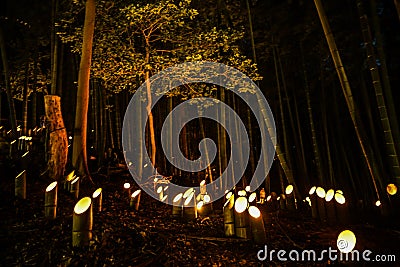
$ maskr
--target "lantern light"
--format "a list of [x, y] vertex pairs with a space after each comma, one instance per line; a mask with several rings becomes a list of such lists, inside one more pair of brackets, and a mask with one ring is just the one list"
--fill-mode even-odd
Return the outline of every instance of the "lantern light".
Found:
[[354, 248], [356, 244], [356, 237], [354, 233], [352, 231], [348, 230], [343, 230], [339, 235], [337, 239], [337, 246], [340, 252], [344, 253], [348, 253], [352, 251]]
[[168, 195], [166, 195], [161, 198], [161, 202], [165, 202], [168, 197]]
[[159, 186], [157, 189], [157, 193], [160, 194], [163, 190], [162, 186]]
[[56, 181], [54, 182], [53, 182], [47, 186], [46, 191], [46, 192], [50, 192], [51, 191], [57, 186], [57, 181]]
[[204, 195], [203, 199], [204, 203], [209, 203], [211, 200], [210, 196], [208, 195]]
[[203, 207], [204, 203], [203, 201], [199, 201], [196, 206], [199, 211], [202, 207]]
[[344, 194], [342, 190], [336, 190], [336, 194], [337, 193], [344, 195]]
[[316, 193], [318, 197], [323, 198], [325, 198], [326, 192], [325, 194], [325, 190], [321, 187], [317, 187], [316, 189]]
[[316, 190], [316, 186], [313, 186], [309, 191], [309, 195], [310, 195], [314, 194]]
[[259, 209], [255, 206], [250, 206], [248, 209], [250, 216], [252, 216], [254, 218], [259, 218], [261, 215], [261, 213]]
[[187, 197], [184, 203], [184, 206], [187, 206], [190, 202], [192, 199], [194, 195], [194, 191], [192, 190], [191, 192]]
[[182, 199], [183, 195], [184, 194], [180, 193], [178, 194], [174, 197], [173, 202], [176, 203], [180, 201]]
[[375, 203], [375, 204], [377, 207], [381, 206], [381, 201], [379, 200], [378, 199]]
[[333, 189], [329, 189], [326, 194], [325, 199], [328, 203], [329, 202], [334, 198], [335, 192]]
[[87, 197], [85, 197], [83, 198], [77, 202], [74, 208], [74, 212], [77, 214], [81, 214], [83, 213], [90, 207], [91, 203], [91, 198]]
[[396, 185], [392, 183], [393, 184], [388, 184], [386, 189], [388, 194], [391, 195], [395, 195], [397, 192], [397, 187]]
[[231, 195], [232, 197], [233, 191], [232, 193], [231, 191], [226, 194], [226, 199], [230, 199]]
[[248, 206], [248, 202], [246, 197], [242, 196], [240, 196], [235, 202], [235, 210], [237, 213], [241, 213], [245, 211], [246, 210]]
[[245, 190], [241, 190], [238, 192], [238, 196], [246, 196], [246, 191]]
[[346, 203], [345, 202], [345, 198], [342, 194], [338, 193], [335, 193], [335, 196], [334, 196], [337, 203], [342, 204]]
[[251, 189], [249, 185], [245, 187], [245, 191], [248, 192], [250, 192], [250, 188]]
[[96, 189], [92, 196], [93, 198], [97, 198], [101, 193], [102, 192], [102, 188], [98, 188], [97, 191]]
[[267, 199], [266, 199], [268, 203], [271, 199], [273, 197], [270, 195], [268, 195]]
[[129, 189], [131, 187], [130, 183], [124, 183], [124, 187], [125, 189]]
[[249, 197], [248, 201], [251, 203], [252, 202], [255, 200], [257, 196], [256, 192], [253, 192]]
[[131, 196], [131, 198], [135, 198], [137, 195], [141, 193], [141, 190], [139, 189], [135, 191], [134, 191]]
[[194, 192], [194, 188], [191, 188], [187, 189], [183, 195], [183, 198], [188, 198], [189, 196], [192, 192], [193, 190]]
[[293, 192], [294, 187], [293, 189], [293, 184], [292, 186], [291, 184], [287, 186], [285, 190], [285, 192], [288, 196], [289, 195]]

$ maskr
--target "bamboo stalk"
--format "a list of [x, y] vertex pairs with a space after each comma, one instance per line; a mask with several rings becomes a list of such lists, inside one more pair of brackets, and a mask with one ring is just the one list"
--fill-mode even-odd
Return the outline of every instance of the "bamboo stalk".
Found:
[[266, 244], [267, 240], [266, 238], [266, 234], [263, 217], [259, 209], [255, 206], [250, 206], [248, 210], [249, 211], [250, 219], [250, 226], [252, 234], [252, 237], [255, 243], [261, 245]]
[[24, 170], [16, 176], [15, 181], [15, 196], [22, 199], [26, 199], [26, 170]]
[[228, 194], [225, 196], [229, 196], [226, 201], [223, 207], [224, 223], [224, 232], [225, 236], [230, 237], [234, 236], [235, 234], [235, 226], [234, 207], [235, 198], [234, 193], [230, 192], [230, 196]]
[[235, 200], [234, 219], [235, 231], [236, 237], [241, 238], [247, 239], [250, 237], [249, 218], [249, 214], [247, 210], [248, 202], [246, 197], [244, 196], [240, 196]]
[[139, 209], [140, 202], [141, 196], [141, 190], [139, 189], [132, 193], [132, 194], [130, 198], [130, 207], [134, 208], [135, 211], [138, 211]]
[[103, 196], [102, 188], [98, 188], [92, 195], [93, 206], [96, 211], [101, 212], [102, 210], [102, 194]]
[[180, 193], [174, 197], [173, 202], [172, 213], [172, 217], [182, 217], [183, 208], [182, 205], [183, 195], [184, 194]]
[[72, 237], [72, 247], [84, 247], [89, 246], [92, 235], [93, 218], [92, 207], [92, 201], [90, 197], [84, 197], [76, 203], [73, 214]]
[[57, 203], [57, 196], [58, 186], [57, 181], [55, 181], [48, 185], [45, 192], [45, 217], [49, 219], [55, 219], [56, 217]]
[[74, 195], [75, 199], [78, 199], [79, 197], [79, 191], [80, 179], [81, 178], [77, 177], [75, 179], [71, 181], [70, 186], [70, 193]]

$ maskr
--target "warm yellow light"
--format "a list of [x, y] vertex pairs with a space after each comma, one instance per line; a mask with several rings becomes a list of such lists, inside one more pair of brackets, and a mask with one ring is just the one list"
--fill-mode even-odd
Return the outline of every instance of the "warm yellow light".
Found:
[[183, 198], [187, 198], [192, 192], [194, 189], [195, 188], [191, 188], [187, 189], [183, 195]]
[[345, 198], [342, 194], [338, 193], [335, 193], [335, 198], [336, 202], [340, 204], [344, 204], [345, 202]]
[[317, 187], [316, 189], [316, 193], [318, 197], [323, 198], [325, 198], [326, 192], [325, 194], [325, 190], [321, 187]]
[[246, 196], [246, 194], [247, 194], [245, 190], [241, 190], [238, 192], [238, 196]]
[[261, 215], [261, 213], [259, 209], [255, 206], [250, 206], [248, 209], [250, 216], [252, 216], [254, 218], [259, 218]]
[[71, 183], [71, 184], [75, 184], [79, 179], [79, 177], [76, 177]]
[[129, 189], [131, 187], [130, 183], [124, 183], [124, 187], [125, 189]]
[[46, 192], [49, 192], [53, 190], [57, 185], [57, 181], [54, 182], [51, 183], [51, 185], [50, 183], [46, 189]]
[[267, 200], [266, 198], [267, 202], [271, 200], [272, 196], [270, 195], [268, 195]]
[[280, 200], [280, 196], [278, 196], [277, 198], [278, 202]]
[[336, 193], [342, 194], [343, 195], [344, 194], [342, 190], [336, 190]]
[[102, 192], [102, 188], [98, 188], [93, 194], [92, 196], [93, 198], [97, 198], [101, 193]]
[[168, 195], [165, 195], [161, 200], [161, 202], [165, 202], [168, 197]]
[[134, 198], [141, 193], [141, 190], [139, 189], [135, 191], [131, 194], [131, 198]]
[[337, 246], [340, 252], [344, 253], [348, 253], [352, 251], [354, 248], [356, 244], [356, 237], [354, 233], [352, 231], [348, 230], [343, 230], [339, 235], [337, 239]]
[[397, 186], [394, 184], [388, 184], [386, 189], [388, 194], [391, 195], [395, 195], [397, 192]]
[[158, 179], [157, 177], [153, 179], [154, 183], [157, 183]]
[[204, 195], [203, 199], [204, 203], [209, 203], [211, 200], [210, 196], [208, 195]]
[[243, 196], [240, 196], [235, 202], [235, 211], [239, 213], [240, 213], [244, 212], [247, 208], [248, 204], [247, 198]]
[[74, 176], [75, 170], [74, 170], [68, 174], [67, 177], [67, 181], [70, 181], [74, 179]]
[[335, 193], [336, 192], [332, 189], [329, 189], [326, 194], [325, 199], [327, 202], [331, 201], [334, 197]]
[[173, 202], [175, 203], [181, 200], [183, 195], [184, 194], [180, 193], [174, 197]]
[[200, 186], [203, 186], [207, 183], [205, 182], [207, 181], [203, 180], [200, 182]]
[[249, 200], [248, 200], [250, 203], [254, 201], [255, 200], [257, 196], [256, 192], [254, 192], [249, 196]]
[[90, 207], [91, 203], [91, 198], [89, 197], [85, 197], [83, 198], [77, 202], [74, 208], [74, 212], [77, 214], [81, 214], [83, 213]]
[[377, 200], [375, 204], [377, 207], [381, 206], [381, 201], [379, 200]]
[[293, 189], [293, 185], [288, 185], [285, 190], [285, 192], [288, 196], [289, 195], [293, 192], [294, 187]]
[[316, 186], [313, 186], [309, 191], [309, 195], [310, 195], [314, 194], [316, 190]]
[[186, 199], [184, 203], [185, 206], [187, 206], [190, 202], [192, 199], [194, 195], [194, 191], [192, 191]]
[[163, 190], [166, 191], [168, 190], [169, 186], [165, 186]]
[[250, 186], [246, 186], [245, 189], [246, 192], [250, 192], [250, 188], [251, 190]]
[[203, 201], [199, 201], [197, 204], [196, 208], [199, 210], [203, 207], [204, 203]]
[[232, 196], [233, 192], [228, 192], [226, 195], [226, 199], [228, 199]]
[[163, 190], [162, 186], [159, 186], [157, 189], [157, 193], [160, 194]]

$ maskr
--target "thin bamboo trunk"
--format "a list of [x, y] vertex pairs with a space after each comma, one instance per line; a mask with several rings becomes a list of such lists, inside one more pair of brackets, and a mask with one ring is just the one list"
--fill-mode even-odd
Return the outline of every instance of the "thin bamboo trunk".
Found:
[[51, 94], [55, 96], [57, 89], [57, 77], [58, 57], [58, 42], [56, 34], [55, 24], [57, 9], [57, 0], [52, 0], [51, 5], [52, 10], [51, 19], [52, 24], [51, 27]]
[[303, 135], [301, 127], [299, 112], [298, 106], [296, 98], [296, 96], [295, 94], [293, 98], [294, 102], [294, 107], [296, 116], [296, 120], [297, 132], [299, 138], [300, 152], [301, 162], [302, 160], [303, 173], [306, 180], [309, 180], [308, 174], [307, 161], [305, 153], [304, 145], [303, 140]]
[[22, 127], [22, 135], [25, 136], [27, 135], [28, 129], [28, 96], [29, 76], [29, 62], [26, 62], [25, 69], [25, 78], [23, 90], [23, 108], [22, 112], [23, 116], [22, 115], [23, 120]]
[[400, 0], [393, 0], [394, 2], [394, 4], [396, 8], [398, 15], [400, 21]]
[[[335, 182], [333, 170], [332, 157], [331, 153], [329, 133], [328, 124], [328, 116], [327, 116], [329, 109], [329, 102], [331, 102], [327, 100], [326, 93], [326, 89], [324, 85], [323, 84], [321, 85], [322, 91], [322, 98], [321, 105], [322, 119], [325, 141], [326, 152], [326, 156], [328, 164], [328, 171], [329, 177], [330, 182], [329, 185], [334, 187], [335, 186]], [[321, 76], [321, 81], [324, 81], [323, 80]]]
[[2, 60], [3, 68], [3, 72], [5, 80], [5, 84], [7, 97], [9, 109], [9, 116], [12, 132], [12, 136], [17, 136], [17, 124], [15, 108], [14, 102], [10, 85], [9, 69], [8, 64], [4, 34], [2, 29], [0, 26], [0, 47]]
[[87, 152], [86, 148], [87, 138], [87, 118], [89, 99], [89, 88], [90, 70], [92, 55], [92, 49], [95, 20], [95, 8], [96, 10], [95, 0], [87, 0], [85, 10], [85, 19], [83, 31], [83, 35], [82, 52], [78, 78], [78, 86], [76, 110], [74, 131], [72, 164], [81, 174], [86, 174], [91, 181], [91, 179], [87, 163]]
[[60, 50], [57, 56], [58, 60], [57, 73], [57, 80], [56, 82], [57, 86], [56, 90], [56, 94], [62, 97], [63, 79], [63, 73], [64, 55], [64, 45], [62, 42], [60, 45]]
[[384, 137], [387, 156], [388, 162], [391, 168], [391, 173], [394, 178], [400, 182], [400, 167], [399, 158], [396, 149], [394, 141], [390, 119], [389, 119], [386, 105], [383, 93], [380, 76], [378, 68], [374, 51], [374, 47], [372, 44], [372, 39], [369, 26], [368, 19], [363, 9], [362, 2], [358, 0], [357, 4], [362, 32], [366, 49], [368, 66], [371, 74], [372, 81], [375, 91], [375, 95], [378, 106], [379, 114], [384, 133]]
[[301, 43], [301, 55], [303, 71], [304, 83], [305, 90], [307, 103], [307, 108], [309, 120], [310, 129], [311, 133], [313, 150], [314, 158], [315, 165], [317, 170], [318, 180], [319, 185], [321, 185], [323, 180], [323, 175], [321, 161], [320, 152], [319, 150], [317, 137], [315, 129], [314, 122], [312, 107], [311, 103], [310, 90], [308, 82], [308, 78], [304, 57], [304, 51]]
[[35, 54], [33, 65], [33, 82], [34, 80], [32, 87], [32, 107], [31, 111], [32, 115], [32, 120], [31, 127], [33, 128], [37, 126], [37, 92], [36, 87], [38, 72], [37, 60], [37, 56]]
[[320, 0], [314, 0], [315, 5], [319, 16], [330, 51], [341, 85], [346, 102], [355, 130], [362, 152], [372, 179], [373, 184], [377, 197], [380, 198], [380, 196], [377, 184], [377, 171], [373, 169], [373, 159], [371, 153], [364, 140], [364, 136], [360, 129], [361, 125], [353, 97], [350, 85], [344, 68], [332, 33], [326, 16], [322, 5]]
[[107, 114], [108, 126], [110, 142], [111, 148], [114, 149], [115, 147], [115, 139], [114, 130], [114, 126], [112, 118], [112, 105], [110, 105], [109, 99], [110, 98], [106, 96], [107, 105], [106, 103], [107, 109]]
[[122, 132], [121, 119], [121, 115], [119, 99], [119, 95], [115, 95], [114, 97], [115, 109], [115, 119], [116, 137], [116, 146], [118, 150], [121, 150], [121, 140]]

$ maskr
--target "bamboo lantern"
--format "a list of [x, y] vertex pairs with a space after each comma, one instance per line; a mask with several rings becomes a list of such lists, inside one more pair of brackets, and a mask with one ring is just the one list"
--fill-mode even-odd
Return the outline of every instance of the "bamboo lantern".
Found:
[[296, 205], [294, 193], [294, 188], [291, 184], [287, 186], [285, 190], [286, 198], [286, 205], [288, 210], [291, 211], [295, 211], [296, 209]]
[[94, 209], [99, 212], [103, 211], [102, 210], [102, 188], [97, 188], [92, 195]]
[[281, 210], [285, 210], [286, 208], [286, 196], [283, 194], [281, 194], [278, 198], [277, 200], [279, 201], [279, 205]]
[[26, 170], [24, 170], [16, 176], [15, 181], [15, 196], [22, 199], [26, 199]]
[[167, 185], [168, 186], [164, 186], [163, 191], [163, 197], [161, 198], [161, 202], [166, 202], [168, 198], [169, 194], [169, 186]]
[[141, 194], [141, 190], [139, 189], [135, 191], [134, 191], [131, 196], [130, 199], [130, 207], [135, 208], [133, 209], [137, 211], [139, 210]]
[[352, 231], [348, 230], [344, 230], [338, 235], [337, 242], [337, 246], [340, 252], [343, 253], [347, 253], [351, 252], [354, 248], [356, 244], [356, 237], [354, 233]]
[[256, 244], [262, 245], [266, 244], [266, 233], [263, 218], [259, 209], [255, 206], [249, 206], [248, 210], [250, 217], [250, 225], [253, 239]]
[[[198, 201], [197, 206], [197, 212], [199, 216], [206, 216], [211, 212], [211, 208], [210, 204], [211, 200], [210, 196], [208, 194], [204, 194], [206, 195], [202, 196], [202, 200]], [[198, 204], [201, 202], [203, 204]], [[199, 207], [200, 205], [200, 209]]]
[[173, 200], [172, 215], [174, 217], [181, 217], [182, 215], [183, 207], [182, 209], [183, 193], [180, 193], [176, 195]]
[[84, 197], [77, 202], [74, 208], [73, 218], [72, 235], [72, 243], [73, 247], [83, 247], [88, 246], [92, 237], [93, 214], [92, 213], [92, 201], [90, 197]]
[[130, 183], [126, 182], [123, 186], [126, 193], [128, 197], [129, 199], [131, 195], [131, 187]]
[[335, 198], [336, 210], [339, 223], [343, 225], [348, 224], [350, 220], [349, 219], [349, 213], [348, 206], [346, 202], [346, 200], [343, 194], [339, 193], [336, 191], [334, 198]]
[[184, 196], [183, 214], [184, 219], [189, 220], [187, 221], [194, 220], [197, 218], [197, 213], [195, 192], [193, 188], [191, 188], [189, 195], [185, 198], [185, 193]]
[[58, 185], [56, 180], [49, 185], [48, 185], [45, 192], [45, 217], [49, 219], [55, 219], [56, 217], [57, 203], [57, 197]]
[[335, 193], [336, 192], [332, 189], [330, 189], [326, 192], [325, 199], [325, 204], [327, 217], [327, 221], [329, 225], [333, 225], [335, 224], [337, 220], [335, 208], [335, 204], [333, 200]]
[[68, 174], [64, 182], [64, 190], [69, 191], [70, 191], [70, 183], [76, 178], [74, 169], [73, 171]]
[[327, 218], [326, 212], [325, 201], [326, 192], [325, 191], [322, 187], [317, 187], [315, 193], [316, 191], [317, 199], [317, 204], [319, 217], [322, 222], [326, 222]]
[[235, 234], [235, 220], [234, 211], [235, 197], [233, 193], [229, 192], [226, 196], [226, 201], [223, 207], [224, 221], [224, 232], [225, 236], [230, 237], [234, 236]]
[[14, 146], [16, 146], [16, 142], [18, 141], [14, 140], [10, 142], [9, 151], [9, 157], [12, 158], [14, 149]]
[[235, 209], [234, 207], [235, 213], [234, 212], [235, 229], [236, 237], [248, 239], [246, 238], [249, 238], [249, 215], [247, 211], [246, 211], [248, 207], [248, 201], [246, 197], [244, 196], [240, 196], [236, 199], [235, 204]]
[[266, 196], [266, 193], [264, 188], [263, 187], [260, 191], [260, 204], [264, 204]]
[[397, 186], [394, 184], [388, 184], [386, 188], [388, 194], [392, 196], [396, 194], [397, 192]]
[[316, 192], [316, 186], [314, 186], [310, 189], [309, 194], [310, 202], [312, 217], [313, 219], [317, 219], [319, 216], [318, 211], [317, 196], [315, 190]]
[[159, 197], [160, 202], [163, 198], [164, 196], [164, 191], [162, 186], [160, 185], [157, 189], [156, 191]]
[[80, 185], [79, 177], [76, 177], [75, 179], [71, 181], [70, 188], [70, 193], [73, 194], [76, 199], [80, 198], [79, 197], [79, 183]]

